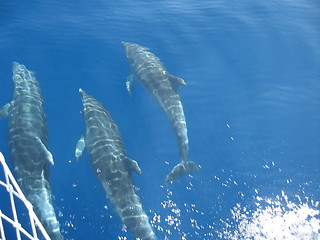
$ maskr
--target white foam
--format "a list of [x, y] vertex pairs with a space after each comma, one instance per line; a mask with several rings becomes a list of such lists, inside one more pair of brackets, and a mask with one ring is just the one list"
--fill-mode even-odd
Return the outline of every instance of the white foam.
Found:
[[302, 240], [300, 239], [316, 240], [320, 240], [320, 211], [316, 209], [319, 204], [318, 202], [314, 203], [302, 203], [301, 201], [297, 204], [290, 201], [283, 191], [281, 197], [277, 196], [276, 199], [257, 197], [256, 208], [255, 210], [248, 212], [247, 208], [238, 204], [231, 210], [233, 218], [237, 224], [236, 230], [228, 231], [226, 233], [230, 239], [248, 239], [271, 240], [275, 239], [290, 240]]

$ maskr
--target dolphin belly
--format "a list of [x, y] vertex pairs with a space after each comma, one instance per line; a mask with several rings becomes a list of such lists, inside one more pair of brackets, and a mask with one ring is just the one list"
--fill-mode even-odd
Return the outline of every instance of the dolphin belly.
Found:
[[113, 121], [109, 113], [97, 100], [90, 96], [80, 89], [84, 110], [83, 110], [85, 126], [85, 132], [84, 137], [80, 138], [76, 150], [76, 157], [79, 158], [85, 147], [89, 154], [93, 170], [100, 181], [104, 190], [114, 209], [123, 222], [128, 228], [136, 239], [147, 240], [155, 240], [156, 238], [147, 216], [143, 208], [139, 198], [134, 189], [132, 178], [132, 170], [141, 175], [141, 171], [136, 161], [128, 158], [117, 126]]
[[57, 219], [52, 203], [52, 196], [49, 178], [50, 173], [49, 170], [50, 166], [53, 162], [52, 154], [48, 151], [48, 146], [46, 122], [46, 118], [43, 109], [43, 102], [40, 89], [34, 73], [28, 70], [24, 65], [14, 62], [13, 65], [13, 74], [14, 88], [13, 101], [4, 106], [0, 111], [0, 117], [9, 117], [9, 137], [10, 159], [13, 166], [16, 179], [19, 185], [26, 197], [32, 204], [35, 212], [52, 240], [59, 240], [63, 238], [60, 232], [60, 225]]
[[129, 92], [131, 95], [131, 89], [134, 79], [137, 78], [147, 90], [156, 100], [167, 115], [175, 133], [179, 151], [180, 159], [180, 163], [175, 166], [172, 171], [168, 174], [166, 179], [167, 183], [171, 183], [175, 179], [186, 173], [199, 170], [197, 166], [194, 162], [188, 160], [189, 143], [188, 138], [186, 121], [180, 96], [178, 93], [178, 87], [186, 84], [183, 79], [170, 75], [158, 57], [157, 57], [146, 48], [134, 43], [121, 42], [125, 49], [126, 56], [129, 62], [131, 72], [127, 79], [126, 85]]

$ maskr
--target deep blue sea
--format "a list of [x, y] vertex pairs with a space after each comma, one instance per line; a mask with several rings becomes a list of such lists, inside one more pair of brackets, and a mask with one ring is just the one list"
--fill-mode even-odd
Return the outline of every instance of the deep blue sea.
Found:
[[[33, 1], [1, 0], [0, 5], [0, 106], [12, 100], [12, 62], [17, 61], [36, 73], [43, 95], [49, 135], [49, 144], [55, 163], [51, 168], [51, 180], [54, 203], [65, 239], [83, 240], [132, 239], [112, 209], [90, 165], [87, 153], [76, 163], [74, 154], [75, 146], [83, 131], [82, 106], [78, 89], [83, 89], [102, 103], [118, 125], [129, 157], [137, 161], [143, 173], [140, 177], [134, 174], [134, 181], [141, 200], [159, 239], [181, 240], [252, 239], [320, 240], [320, 2], [315, 0], [277, 1], [227, 0], [173, 0], [155, 1], [59, 0]], [[201, 166], [200, 172], [182, 177], [171, 185], [165, 184], [165, 177], [179, 160], [178, 150], [175, 137], [167, 117], [156, 102], [139, 83], [134, 85], [132, 97], [127, 93], [125, 83], [129, 68], [121, 41], [137, 43], [148, 48], [162, 60], [170, 74], [183, 78], [188, 85], [179, 89], [187, 121], [190, 151], [188, 158]], [[0, 149], [10, 166], [7, 136], [7, 118], [0, 121]]]

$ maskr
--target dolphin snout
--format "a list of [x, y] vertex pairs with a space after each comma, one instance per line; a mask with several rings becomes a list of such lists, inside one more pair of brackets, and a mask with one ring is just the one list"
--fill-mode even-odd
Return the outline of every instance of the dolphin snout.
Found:
[[86, 95], [86, 94], [80, 87], [79, 92], [80, 93], [82, 100]]

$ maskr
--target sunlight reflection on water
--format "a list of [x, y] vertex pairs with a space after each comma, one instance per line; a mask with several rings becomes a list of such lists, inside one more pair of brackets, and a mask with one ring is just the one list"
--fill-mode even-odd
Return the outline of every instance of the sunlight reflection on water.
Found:
[[302, 202], [299, 196], [295, 196], [299, 199], [299, 204], [296, 204], [289, 200], [282, 190], [282, 196], [277, 195], [276, 199], [256, 197], [257, 202], [255, 204], [257, 208], [252, 211], [238, 204], [231, 210], [232, 217], [237, 224], [237, 230], [227, 231], [220, 234], [229, 239], [259, 239], [263, 240], [265, 239], [270, 240], [274, 239], [297, 240], [305, 239], [312, 240], [320, 240], [320, 222], [319, 215], [320, 211], [316, 210], [319, 206], [319, 202], [309, 201], [306, 199], [307, 203]]

